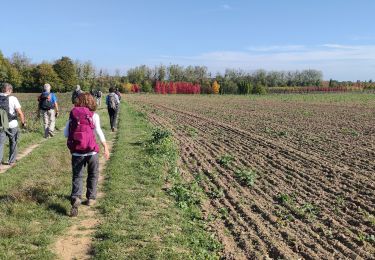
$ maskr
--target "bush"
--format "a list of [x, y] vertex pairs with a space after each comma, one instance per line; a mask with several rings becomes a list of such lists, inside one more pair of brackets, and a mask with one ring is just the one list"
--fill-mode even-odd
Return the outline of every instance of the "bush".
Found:
[[152, 85], [149, 81], [145, 81], [142, 85], [142, 92], [151, 92], [152, 90]]
[[258, 84], [252, 89], [252, 94], [257, 94], [262, 95], [267, 94], [267, 88], [265, 86]]

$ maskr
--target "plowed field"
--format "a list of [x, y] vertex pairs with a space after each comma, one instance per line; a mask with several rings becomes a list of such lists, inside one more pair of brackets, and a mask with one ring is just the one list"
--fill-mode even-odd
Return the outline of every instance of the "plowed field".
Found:
[[202, 206], [207, 221], [223, 245], [223, 257], [229, 259], [261, 258], [286, 259], [324, 259], [341, 258], [374, 259], [375, 251], [375, 103], [368, 94], [349, 95], [340, 95], [244, 97], [228, 96], [128, 95], [127, 100], [137, 109], [144, 112], [153, 124], [170, 129], [180, 146], [181, 162], [185, 178], [197, 180], [209, 198]]

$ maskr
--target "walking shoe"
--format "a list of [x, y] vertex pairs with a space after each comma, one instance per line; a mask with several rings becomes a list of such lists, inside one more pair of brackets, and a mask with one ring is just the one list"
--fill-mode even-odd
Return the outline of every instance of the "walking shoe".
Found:
[[90, 206], [92, 206], [96, 204], [96, 200], [94, 199], [87, 199], [85, 203], [85, 205]]
[[53, 132], [49, 132], [48, 134], [50, 137], [54, 137], [54, 133]]
[[70, 212], [70, 216], [72, 217], [76, 217], [78, 214], [78, 208], [81, 203], [81, 200], [78, 198], [73, 198], [72, 201], [72, 207]]

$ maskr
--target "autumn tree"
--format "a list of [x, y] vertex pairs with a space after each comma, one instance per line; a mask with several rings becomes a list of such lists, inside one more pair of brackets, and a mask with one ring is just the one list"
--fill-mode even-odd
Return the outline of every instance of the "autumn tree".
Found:
[[220, 90], [220, 86], [216, 80], [215, 80], [212, 85], [212, 93], [214, 94], [218, 94]]

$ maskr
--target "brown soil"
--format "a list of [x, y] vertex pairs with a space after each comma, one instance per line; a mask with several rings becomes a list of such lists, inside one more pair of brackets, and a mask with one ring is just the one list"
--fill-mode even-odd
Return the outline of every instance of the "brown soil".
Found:
[[[371, 259], [375, 253], [375, 244], [369, 237], [375, 234], [375, 180], [374, 143], [375, 137], [373, 129], [374, 123], [371, 110], [364, 106], [349, 104], [341, 104], [287, 103], [273, 100], [253, 101], [249, 104], [245, 99], [227, 98], [213, 98], [142, 96], [129, 96], [132, 104], [147, 113], [148, 117], [154, 124], [171, 129], [180, 145], [181, 159], [186, 172], [191, 175], [188, 180], [199, 174], [203, 176], [199, 184], [210, 199], [202, 207], [213, 231], [224, 245], [223, 256], [228, 259], [252, 258], [295, 259], [301, 258], [316, 259], [346, 258]], [[253, 186], [247, 187], [236, 175], [239, 169], [256, 171], [257, 177]], [[227, 165], [220, 163], [217, 159], [226, 154], [232, 155], [234, 160]], [[300, 114], [299, 111], [312, 111], [313, 116], [308, 112]]]
[[[53, 246], [53, 250], [59, 259], [69, 260], [74, 259], [90, 259], [92, 256], [92, 243], [93, 235], [97, 227], [100, 223], [100, 219], [97, 211], [95, 206], [91, 206], [81, 205], [79, 208], [79, 214], [77, 218], [72, 219], [73, 224], [66, 233], [62, 237], [58, 238]], [[100, 172], [98, 184], [98, 189], [97, 200], [100, 200], [104, 195], [101, 188], [104, 180], [103, 171], [105, 168], [106, 160], [101, 154], [99, 162], [99, 172]], [[112, 148], [113, 142], [108, 142], [109, 147], [110, 151]]]

